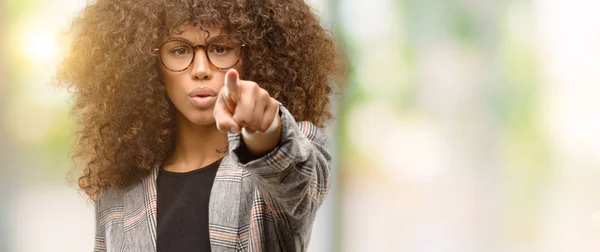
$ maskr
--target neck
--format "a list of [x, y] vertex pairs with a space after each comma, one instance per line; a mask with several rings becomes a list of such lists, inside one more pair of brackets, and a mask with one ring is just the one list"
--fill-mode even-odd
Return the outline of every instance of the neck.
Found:
[[223, 157], [226, 153], [227, 149], [227, 133], [218, 131], [215, 124], [203, 125], [197, 125], [192, 123], [181, 115], [176, 124], [175, 143], [173, 153], [164, 161], [164, 169], [168, 171], [179, 172], [185, 172], [204, 167]]

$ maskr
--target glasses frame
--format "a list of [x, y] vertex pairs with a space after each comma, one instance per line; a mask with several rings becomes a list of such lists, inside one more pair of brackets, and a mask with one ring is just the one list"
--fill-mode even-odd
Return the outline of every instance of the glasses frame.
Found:
[[[167, 70], [174, 72], [181, 72], [185, 71], [191, 67], [195, 59], [197, 49], [203, 49], [206, 57], [210, 65], [217, 69], [221, 71], [225, 71], [229, 69], [234, 68], [240, 61], [242, 49], [247, 45], [243, 44], [240, 45], [240, 54], [236, 62], [232, 66], [224, 68], [219, 67], [214, 64], [211, 60], [208, 53], [207, 47], [211, 45], [210, 42], [205, 45], [193, 45], [187, 41], [183, 39], [172, 39], [162, 43], [158, 48], [154, 48], [154, 52], [158, 53], [158, 56], [161, 63]], [[163, 61], [161, 56], [160, 51], [163, 45], [170, 42], [174, 42], [175, 41], [182, 42], [190, 46], [193, 50], [192, 58], [189, 65], [184, 68], [185, 69], [179, 70], [174, 70], [166, 66], [166, 65]]]

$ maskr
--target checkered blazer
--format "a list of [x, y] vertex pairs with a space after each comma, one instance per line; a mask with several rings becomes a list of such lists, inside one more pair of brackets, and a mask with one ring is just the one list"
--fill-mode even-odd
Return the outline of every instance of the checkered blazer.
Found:
[[[241, 142], [241, 136], [237, 134], [229, 134], [229, 152], [223, 159], [218, 169], [210, 196], [209, 209], [209, 233], [212, 252], [239, 251], [305, 251], [310, 239], [312, 224], [317, 210], [325, 198], [330, 186], [329, 178], [331, 157], [328, 151], [328, 140], [324, 131], [309, 122], [296, 122], [293, 117], [284, 107], [280, 105], [282, 128], [282, 135], [280, 143], [276, 148], [261, 158], [242, 164], [237, 155]], [[107, 189], [96, 202], [96, 231], [94, 251], [125, 252], [143, 252], [156, 251], [156, 232], [157, 196], [156, 181], [159, 164], [150, 175], [126, 189]]]

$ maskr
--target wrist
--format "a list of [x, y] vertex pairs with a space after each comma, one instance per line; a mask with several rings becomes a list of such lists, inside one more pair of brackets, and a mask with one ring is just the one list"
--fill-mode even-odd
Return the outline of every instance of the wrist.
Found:
[[246, 146], [250, 152], [254, 155], [261, 155], [270, 151], [276, 147], [279, 143], [281, 136], [282, 127], [281, 126], [281, 118], [278, 112], [268, 130], [264, 132], [249, 133], [244, 129], [242, 129], [242, 138]]

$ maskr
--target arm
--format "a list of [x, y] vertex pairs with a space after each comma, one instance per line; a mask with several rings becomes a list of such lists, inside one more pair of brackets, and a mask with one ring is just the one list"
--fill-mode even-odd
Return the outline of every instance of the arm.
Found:
[[240, 79], [236, 70], [230, 69], [225, 75], [224, 85], [220, 92], [214, 111], [215, 122], [219, 130], [229, 132], [229, 147], [232, 159], [252, 174], [251, 178], [265, 201], [265, 205], [276, 220], [277, 224], [282, 224], [292, 230], [307, 231], [299, 233], [310, 234], [309, 230], [317, 210], [329, 190], [330, 155], [328, 151], [328, 141], [323, 131], [308, 122], [297, 123], [289, 111], [273, 98], [255, 82]]
[[297, 123], [289, 112], [284, 107], [280, 105], [281, 117], [281, 135], [277, 145], [272, 150], [260, 157], [250, 160], [243, 160], [251, 152], [246, 145], [245, 139], [238, 136], [230, 138], [230, 147], [234, 160], [251, 173], [257, 187], [265, 198], [265, 203], [275, 218], [285, 226], [292, 229], [301, 229], [312, 223], [317, 210], [325, 198], [330, 187], [329, 180], [331, 157], [328, 151], [328, 140], [323, 130], [308, 122]]

